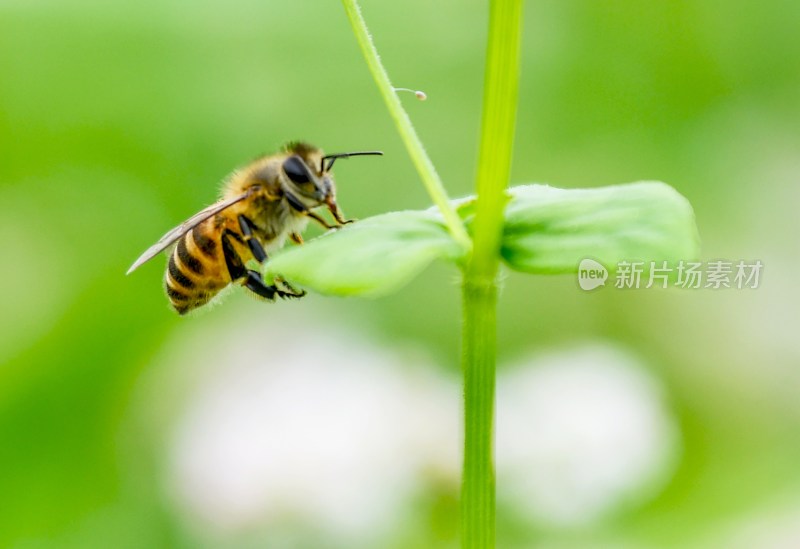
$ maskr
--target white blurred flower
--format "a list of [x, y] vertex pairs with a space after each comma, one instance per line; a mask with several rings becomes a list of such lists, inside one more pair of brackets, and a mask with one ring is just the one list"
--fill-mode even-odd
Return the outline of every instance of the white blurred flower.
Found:
[[497, 439], [498, 497], [512, 504], [535, 521], [564, 526], [585, 524], [610, 511], [621, 502], [646, 497], [646, 489], [665, 481], [676, 458], [677, 428], [664, 403], [661, 387], [634, 357], [616, 348], [598, 345], [565, 351], [523, 361], [501, 376], [498, 385]]
[[[167, 475], [169, 491], [180, 510], [219, 542], [268, 527], [272, 540], [289, 535], [287, 545], [297, 545], [295, 537], [325, 539], [327, 546], [370, 546], [397, 526], [414, 494], [431, 472], [457, 486], [461, 463], [460, 380], [442, 375], [429, 361], [411, 353], [378, 347], [362, 335], [339, 326], [317, 311], [298, 306], [287, 314], [242, 316], [242, 310], [216, 311], [214, 321], [187, 324], [184, 333], [173, 339], [154, 370], [161, 373], [170, 366], [181, 384], [196, 376], [196, 387], [189, 387], [168, 435]], [[566, 526], [586, 523], [612, 510], [618, 503], [642, 498], [668, 476], [676, 456], [677, 429], [663, 401], [660, 387], [633, 357], [617, 349], [600, 345], [533, 358], [501, 371], [498, 387], [497, 435], [498, 497], [534, 521]], [[170, 385], [163, 374], [151, 386]]]
[[382, 349], [319, 318], [319, 314], [304, 316], [259, 315], [215, 327], [206, 335], [192, 330], [168, 360], [184, 360], [193, 370], [209, 371], [188, 401], [174, 430], [169, 454], [170, 488], [180, 508], [223, 536], [257, 525], [299, 520], [320, 535], [332, 535], [341, 540], [362, 540], [391, 528], [396, 514], [419, 486], [421, 473], [433, 467], [444, 468], [458, 466], [459, 440], [458, 417], [460, 392], [454, 380], [446, 382], [428, 362], [408, 352], [406, 357]]

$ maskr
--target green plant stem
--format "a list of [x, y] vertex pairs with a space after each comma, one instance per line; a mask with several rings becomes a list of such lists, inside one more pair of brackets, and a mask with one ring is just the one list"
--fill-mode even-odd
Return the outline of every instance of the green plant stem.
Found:
[[474, 249], [468, 274], [494, 278], [499, 260], [499, 250], [503, 224], [504, 192], [509, 180], [517, 106], [522, 10], [522, 0], [491, 0], [490, 5], [490, 14], [483, 101], [482, 124], [478, 160], [476, 212], [473, 237]]
[[461, 220], [450, 202], [444, 187], [411, 122], [398, 97], [380, 60], [356, 0], [342, 0], [346, 12], [370, 71], [404, 142], [411, 158], [433, 202], [440, 210], [447, 226], [454, 239], [467, 251], [471, 249], [472, 244]]
[[477, 198], [473, 237], [473, 252], [464, 269], [463, 294], [463, 350], [465, 438], [461, 502], [461, 525], [462, 547], [470, 549], [494, 548], [495, 544], [495, 476], [493, 458], [493, 435], [496, 352], [496, 323], [497, 275], [503, 226], [504, 191], [509, 179], [515, 125], [518, 90], [522, 11], [522, 0], [491, 0], [477, 182]]
[[495, 478], [493, 460], [493, 422], [495, 379], [496, 335], [496, 288], [491, 284], [482, 286], [465, 280], [463, 291], [463, 362], [464, 384], [464, 425], [465, 429], [461, 500], [461, 547], [473, 549], [494, 548], [495, 532]]

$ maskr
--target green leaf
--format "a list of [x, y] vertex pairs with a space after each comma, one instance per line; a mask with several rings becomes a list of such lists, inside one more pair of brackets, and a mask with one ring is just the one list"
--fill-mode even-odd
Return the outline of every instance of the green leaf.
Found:
[[699, 239], [692, 209], [688, 201], [670, 186], [660, 182], [641, 182], [593, 189], [561, 189], [536, 184], [509, 188], [511, 199], [505, 210], [505, 223], [501, 253], [507, 264], [515, 270], [540, 274], [569, 273], [577, 272], [579, 261], [588, 257], [597, 260], [612, 272], [620, 261], [644, 261], [646, 269], [650, 261], [674, 263], [678, 260], [693, 260], [699, 255]]
[[[670, 266], [679, 260], [694, 260], [699, 253], [698, 237], [691, 205], [669, 185], [657, 182], [643, 182], [593, 189], [559, 189], [543, 185], [511, 187], [506, 207], [501, 256], [512, 269], [537, 274], [575, 273], [582, 258], [591, 258], [601, 263], [613, 274], [619, 261], [644, 262], [643, 272], [647, 272], [650, 261], [667, 261]], [[326, 234], [303, 245], [278, 252], [267, 263], [264, 274], [269, 278], [277, 277], [324, 294], [374, 296], [388, 295], [406, 284], [437, 258], [458, 262], [463, 260], [463, 249], [451, 237], [438, 210], [432, 208], [424, 211], [401, 211], [375, 216]], [[474, 218], [475, 196], [452, 201], [468, 229]]]
[[275, 254], [266, 264], [265, 275], [271, 278], [276, 276], [324, 294], [339, 295], [380, 296], [394, 292], [408, 282], [437, 258], [445, 258], [455, 261], [460, 260], [464, 250], [453, 240], [438, 214], [430, 211], [401, 211], [371, 217], [328, 233], [303, 245], [287, 249]]

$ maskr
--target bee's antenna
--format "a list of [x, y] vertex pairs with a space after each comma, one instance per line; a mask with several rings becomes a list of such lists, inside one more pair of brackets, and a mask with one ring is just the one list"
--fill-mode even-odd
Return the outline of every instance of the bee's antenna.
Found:
[[[339, 153], [323, 156], [321, 162], [320, 168], [322, 173], [328, 172], [332, 167], [336, 159], [341, 158], [346, 158], [354, 156], [379, 155], [383, 155], [383, 151], [361, 151], [357, 152]], [[329, 159], [331, 160], [326, 167], [324, 162]]]

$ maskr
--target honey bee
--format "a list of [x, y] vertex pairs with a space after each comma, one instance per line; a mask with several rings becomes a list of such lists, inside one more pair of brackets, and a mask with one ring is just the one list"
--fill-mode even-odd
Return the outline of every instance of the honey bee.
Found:
[[[301, 233], [311, 218], [329, 230], [353, 221], [345, 219], [335, 200], [335, 187], [331, 170], [336, 159], [364, 155], [382, 155], [380, 151], [364, 151], [324, 155], [320, 149], [306, 143], [293, 142], [288, 144], [283, 152], [262, 157], [229, 175], [224, 182], [221, 199], [168, 232], [136, 260], [127, 272], [129, 274], [177, 241], [170, 255], [164, 279], [167, 295], [172, 307], [182, 315], [206, 304], [221, 290], [232, 283], [240, 284], [257, 296], [266, 299], [302, 297], [306, 292], [294, 290], [288, 283], [276, 280], [282, 286], [266, 284], [259, 271], [249, 268], [248, 262], [262, 263], [268, 259], [268, 253], [282, 247], [288, 238], [302, 245]], [[312, 210], [325, 205], [337, 223], [333, 226]]]

